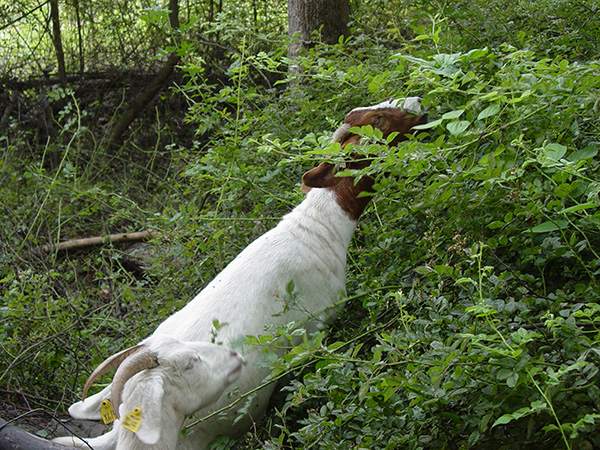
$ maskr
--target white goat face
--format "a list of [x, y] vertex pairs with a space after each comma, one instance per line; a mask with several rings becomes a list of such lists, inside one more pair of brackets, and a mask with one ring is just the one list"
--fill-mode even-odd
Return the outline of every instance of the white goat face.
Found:
[[165, 395], [169, 396], [174, 408], [181, 411], [185, 415], [191, 414], [202, 407], [214, 402], [222, 394], [229, 384], [237, 379], [241, 371], [243, 358], [236, 352], [226, 347], [203, 342], [186, 343], [182, 348], [176, 350], [163, 360], [159, 355], [158, 361], [167, 380]]
[[242, 369], [243, 358], [236, 352], [226, 347], [204, 342], [183, 342], [168, 338], [162, 337], [146, 343], [150, 351], [157, 355], [158, 365], [154, 368], [143, 370], [128, 380], [124, 388], [120, 408], [121, 418], [135, 408], [140, 408], [142, 412], [142, 423], [136, 435], [143, 443], [151, 445], [157, 443], [161, 436], [161, 432], [172, 433], [174, 430], [163, 430], [165, 424], [176, 422], [181, 426], [185, 417], [217, 400], [231, 383], [237, 379]]

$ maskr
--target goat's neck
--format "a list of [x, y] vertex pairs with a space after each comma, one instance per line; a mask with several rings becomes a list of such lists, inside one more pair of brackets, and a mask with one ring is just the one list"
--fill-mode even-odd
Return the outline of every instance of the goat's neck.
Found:
[[317, 236], [317, 242], [327, 242], [328, 246], [333, 246], [345, 254], [351, 240], [357, 221], [348, 214], [340, 205], [336, 194], [333, 190], [325, 188], [315, 188], [310, 191], [305, 199], [294, 210], [284, 217], [282, 222], [286, 224], [291, 224], [296, 228], [305, 229], [308, 234]]
[[369, 176], [366, 175], [357, 180], [352, 177], [347, 177], [341, 178], [341, 181], [332, 188], [335, 194], [336, 200], [340, 206], [352, 219], [357, 220], [371, 201], [371, 197], [374, 192], [373, 188], [374, 180]]

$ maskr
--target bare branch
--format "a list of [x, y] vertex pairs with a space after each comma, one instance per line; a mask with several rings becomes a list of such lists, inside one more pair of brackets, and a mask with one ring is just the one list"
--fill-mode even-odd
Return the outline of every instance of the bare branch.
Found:
[[139, 232], [113, 234], [105, 236], [101, 236], [71, 240], [58, 243], [53, 245], [49, 245], [42, 247], [44, 251], [60, 251], [78, 249], [110, 243], [129, 242], [134, 242], [149, 239], [157, 236], [157, 232], [150, 230]]

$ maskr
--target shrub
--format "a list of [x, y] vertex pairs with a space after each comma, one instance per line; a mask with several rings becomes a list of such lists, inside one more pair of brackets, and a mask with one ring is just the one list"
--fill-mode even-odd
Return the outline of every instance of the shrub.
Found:
[[[78, 120], [77, 100], [61, 117], [64, 133], [40, 152], [26, 152], [18, 137], [3, 138], [2, 217], [0, 340], [5, 366], [0, 378], [9, 388], [15, 382], [39, 403], [75, 401], [88, 369], [108, 355], [146, 336], [161, 320], [186, 302], [236, 254], [302, 198], [299, 188], [301, 172], [332, 152], [327, 140], [345, 112], [355, 106], [407, 95], [421, 95], [432, 108], [430, 120], [417, 137], [392, 149], [380, 145], [376, 131], [363, 129], [369, 153], [378, 155], [366, 171], [377, 178], [377, 195], [360, 223], [349, 255], [348, 298], [341, 316], [327, 333], [308, 337], [273, 366], [273, 377], [295, 374], [269, 418], [240, 446], [274, 448], [588, 448], [600, 446], [593, 427], [598, 423], [599, 255], [598, 103], [600, 82], [597, 62], [570, 61], [553, 45], [544, 53], [545, 33], [506, 40], [511, 33], [490, 22], [476, 43], [451, 25], [461, 17], [458, 9], [428, 18], [424, 13], [435, 2], [420, 2], [424, 10], [370, 36], [359, 34], [332, 46], [316, 45], [297, 62], [302, 71], [289, 73], [284, 40], [245, 39], [241, 27], [231, 26], [227, 35], [235, 49], [224, 54], [218, 78], [190, 53], [182, 55], [188, 76], [178, 92], [189, 100], [188, 126], [198, 129], [192, 142], [180, 141], [159, 151], [161, 143], [113, 155], [92, 139]], [[161, 232], [152, 252], [132, 272], [122, 247], [64, 256], [39, 252], [40, 245], [64, 236], [121, 231], [150, 227]], [[304, 334], [300, 323], [251, 340], [262, 345]], [[384, 17], [395, 3], [377, 2]], [[523, 2], [504, 11], [533, 7], [533, 2]], [[49, 385], [41, 374], [52, 373], [58, 384]], [[583, 45], [572, 54], [578, 59], [587, 54]], [[375, 28], [370, 19], [360, 26]]]
[[[597, 126], [598, 64], [536, 58], [533, 53], [505, 47], [494, 51], [487, 49], [419, 58], [402, 52], [391, 59], [388, 79], [404, 79], [406, 92], [426, 92], [425, 101], [436, 110], [418, 138], [389, 151], [383, 146], [369, 172], [380, 175], [374, 205], [365, 217], [351, 253], [348, 307], [331, 334], [293, 349], [274, 374], [296, 367], [298, 376], [285, 390], [287, 397], [278, 414], [283, 433], [267, 441], [270, 448], [302, 447], [339, 448], [521, 448], [598, 446], [594, 431], [598, 416], [598, 300], [598, 162], [599, 131]], [[327, 153], [327, 146], [321, 143], [319, 152]]]

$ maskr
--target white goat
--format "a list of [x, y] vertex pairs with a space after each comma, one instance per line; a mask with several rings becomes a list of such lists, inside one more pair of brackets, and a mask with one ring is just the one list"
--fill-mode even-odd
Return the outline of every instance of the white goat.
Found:
[[[312, 317], [304, 326], [308, 333], [316, 331], [334, 312], [319, 313], [338, 302], [345, 288], [346, 253], [358, 219], [369, 202], [369, 196], [358, 196], [362, 191], [372, 191], [373, 181], [368, 175], [356, 180], [352, 177], [336, 177], [334, 164], [324, 162], [303, 175], [303, 188], [307, 197], [274, 228], [251, 243], [203, 290], [181, 310], [166, 319], [147, 340], [141, 343], [141, 348], [167, 335], [188, 341], [210, 341], [215, 319], [224, 326], [218, 330], [218, 338], [228, 346], [245, 341], [246, 336], [265, 334], [265, 327], [282, 325]], [[405, 139], [412, 127], [426, 121], [426, 115], [422, 113], [420, 99], [413, 97], [353, 110], [347, 114], [344, 123], [332, 137], [344, 147], [349, 143], [358, 144], [360, 137], [349, 132], [351, 127], [370, 125], [382, 129], [384, 136], [398, 132], [391, 145]], [[226, 420], [210, 419], [192, 428], [191, 433], [179, 440], [178, 449], [195, 450], [204, 448], [218, 435], [238, 436], [247, 431], [266, 409], [274, 386], [270, 385], [258, 391], [246, 415], [234, 423], [238, 414], [234, 408], [228, 409]], [[242, 352], [247, 362], [243, 374], [233, 385], [241, 395], [255, 388], [271, 373], [260, 351], [246, 347]], [[72, 418], [99, 419], [101, 401], [110, 395], [111, 385], [101, 392], [68, 408]], [[113, 450], [117, 443], [117, 434], [113, 431], [88, 441], [95, 450]], [[197, 412], [197, 416], [202, 417], [232, 401], [225, 396], [214, 404]], [[348, 169], [360, 169], [370, 164], [362, 157], [345, 165]], [[285, 288], [293, 282], [294, 290], [291, 302]]]
[[[231, 383], [239, 377], [243, 360], [240, 354], [227, 347], [207, 342], [184, 342], [163, 335], [146, 339], [143, 345], [137, 345], [112, 356], [99, 366], [90, 377], [84, 389], [84, 397], [91, 383], [108, 370], [118, 367], [112, 383], [111, 399], [116, 419], [113, 433], [118, 435], [117, 450], [176, 450], [182, 427], [187, 416], [217, 400]], [[138, 429], [133, 432], [130, 427], [120, 426], [124, 416], [131, 412], [138, 408], [141, 418]], [[83, 448], [90, 448], [77, 438], [57, 438], [56, 442]], [[96, 441], [94, 448], [101, 448]]]

